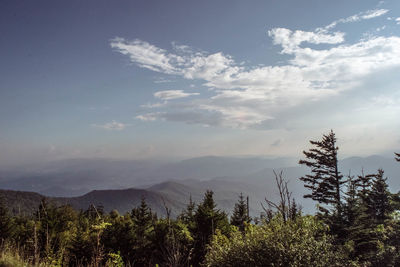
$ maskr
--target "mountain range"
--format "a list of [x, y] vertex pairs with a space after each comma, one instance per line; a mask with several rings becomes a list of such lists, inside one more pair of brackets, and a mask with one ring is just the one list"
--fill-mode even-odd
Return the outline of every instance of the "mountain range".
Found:
[[[103, 205], [106, 212], [116, 209], [121, 213], [129, 212], [132, 208], [138, 205], [143, 195], [150, 207], [160, 215], [165, 215], [164, 204], [170, 208], [173, 215], [177, 215], [186, 207], [190, 197], [197, 203], [201, 202], [204, 192], [209, 189], [213, 190], [218, 207], [228, 213], [231, 213], [240, 193], [250, 196], [250, 211], [253, 216], [258, 216], [262, 210], [261, 203], [266, 198], [277, 201], [277, 196], [274, 173], [282, 171], [285, 179], [289, 181], [289, 187], [297, 201], [302, 205], [305, 212], [313, 212], [314, 202], [301, 198], [306, 192], [302, 183], [298, 178], [309, 172], [308, 168], [297, 165], [297, 160], [292, 158], [281, 158], [271, 159], [259, 157], [244, 158], [232, 157], [218, 157], [210, 156], [174, 162], [148, 161], [137, 161], [102, 159], [74, 159], [59, 161], [12, 170], [0, 170], [0, 192], [14, 212], [21, 212], [21, 206], [26, 207], [24, 213], [37, 206], [42, 196], [46, 196], [60, 205], [67, 203], [78, 209], [86, 209], [90, 204]], [[344, 159], [339, 162], [340, 169], [344, 175], [358, 175], [363, 169], [366, 174], [375, 172], [379, 168], [384, 168], [392, 193], [400, 190], [400, 182], [397, 176], [400, 172], [400, 165], [393, 159], [380, 156], [369, 157], [353, 157]], [[14, 191], [29, 191], [24, 193]]]

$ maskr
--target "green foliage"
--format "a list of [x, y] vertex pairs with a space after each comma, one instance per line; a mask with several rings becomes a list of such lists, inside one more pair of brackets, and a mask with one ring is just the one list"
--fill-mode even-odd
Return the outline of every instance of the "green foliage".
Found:
[[[165, 206], [168, 216], [164, 218], [157, 218], [146, 203], [145, 199], [129, 213], [121, 215], [115, 210], [106, 216], [101, 206], [90, 205], [86, 211], [77, 212], [69, 206], [56, 205], [44, 199], [36, 199], [37, 195], [31, 195], [39, 205], [33, 215], [28, 216], [14, 210], [9, 213], [10, 202], [0, 202], [0, 266], [191, 266], [377, 266], [400, 266], [400, 193], [390, 194], [383, 169], [376, 173], [354, 177], [350, 175], [346, 181], [337, 170], [337, 151], [335, 134], [331, 131], [328, 135], [324, 135], [321, 141], [310, 141], [315, 147], [304, 153], [307, 158], [299, 162], [311, 168], [311, 174], [301, 178], [312, 192], [305, 196], [314, 199], [321, 206], [316, 216], [302, 216], [287, 187], [287, 182], [275, 172], [280, 202], [276, 203], [266, 200], [269, 207], [267, 219], [254, 225], [248, 215], [248, 207], [242, 194], [235, 205], [230, 225], [227, 215], [218, 209], [211, 190], [206, 192], [202, 202], [197, 205], [191, 199], [186, 209], [175, 219], [170, 217], [170, 209]], [[395, 155], [400, 161], [400, 154]], [[12, 195], [16, 200], [19, 195]]]
[[[20, 247], [16, 247], [16, 246], [9, 243], [10, 242], [4, 242], [0, 247], [0, 267], [29, 267], [34, 265], [29, 261], [29, 259], [24, 258], [24, 254]], [[44, 262], [39, 262], [34, 266], [39, 267], [48, 267], [53, 266], [48, 264]]]
[[156, 262], [163, 266], [188, 266], [189, 261], [192, 247], [193, 243], [193, 239], [189, 230], [184, 222], [180, 220], [173, 221], [167, 218], [165, 219], [161, 219], [157, 221], [154, 227], [154, 231], [155, 233], [153, 242], [155, 246], [157, 253], [154, 253], [154, 257]]
[[109, 267], [123, 267], [124, 265], [122, 258], [120, 255], [119, 251], [118, 253], [109, 253], [108, 255], [108, 259], [106, 263], [106, 266]]
[[71, 238], [71, 242], [67, 250], [70, 257], [69, 262], [76, 266], [83, 265], [85, 266], [88, 265], [93, 257], [93, 250], [92, 241], [90, 237], [90, 230], [89, 219], [81, 212], [78, 219], [76, 232], [72, 234]]
[[395, 207], [392, 200], [392, 195], [388, 190], [388, 186], [384, 177], [384, 173], [381, 169], [375, 174], [361, 175], [351, 184], [354, 188], [352, 191], [352, 197], [347, 200], [347, 206], [349, 210], [352, 205], [352, 210], [353, 220], [348, 220], [348, 242], [351, 242], [353, 246], [352, 256], [364, 264], [375, 266], [393, 266], [392, 262], [396, 262], [395, 258], [397, 258], [396, 246], [393, 246], [392, 240], [396, 239], [393, 235], [397, 224], [392, 218], [392, 213]]
[[205, 266], [313, 266], [344, 266], [350, 263], [346, 258], [344, 253], [332, 244], [332, 238], [326, 232], [326, 228], [322, 223], [311, 217], [298, 217], [285, 223], [281, 216], [276, 216], [270, 222], [260, 225], [248, 225], [244, 234], [235, 230], [229, 238], [218, 230], [212, 241], [205, 259]]
[[41, 258], [44, 258], [48, 262], [54, 265], [60, 265], [64, 257], [73, 236], [76, 230], [77, 212], [69, 206], [63, 206], [57, 207], [43, 199], [35, 216], [36, 218], [36, 222], [34, 226], [36, 230], [34, 234], [34, 241]]
[[103, 234], [102, 238], [102, 242], [104, 246], [105, 251], [109, 253], [120, 252], [122, 259], [126, 262], [133, 262], [135, 253], [132, 248], [134, 247], [134, 240], [136, 240], [134, 228], [135, 228], [134, 224], [130, 215], [128, 214], [123, 216], [111, 216], [107, 219], [111, 224], [111, 226], [107, 227]]
[[14, 254], [10, 252], [5, 252], [3, 251], [0, 255], [0, 267], [28, 267], [30, 264], [21, 258], [18, 254]]

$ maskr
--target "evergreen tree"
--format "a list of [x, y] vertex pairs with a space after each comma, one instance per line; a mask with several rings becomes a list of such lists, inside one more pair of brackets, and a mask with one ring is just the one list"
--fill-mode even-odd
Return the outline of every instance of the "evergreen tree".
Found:
[[135, 246], [136, 237], [135, 232], [135, 227], [130, 214], [123, 216], [119, 216], [118, 212], [112, 211], [107, 221], [111, 223], [111, 226], [107, 227], [103, 234], [102, 239], [103, 245], [104, 243], [104, 248], [107, 253], [117, 253], [119, 252], [125, 262], [131, 264], [134, 262], [135, 257], [134, 252], [136, 252], [131, 249]]
[[343, 211], [346, 224], [348, 232], [351, 232], [351, 227], [353, 226], [358, 215], [359, 210], [358, 199], [358, 185], [357, 180], [353, 179], [355, 178], [349, 174], [347, 184], [347, 191], [345, 195], [345, 200], [346, 200]]
[[152, 212], [150, 208], [147, 204], [144, 197], [142, 197], [140, 206], [132, 209], [131, 213], [131, 217], [136, 229], [137, 238], [141, 239], [145, 237], [146, 234], [152, 226], [153, 221], [154, 217]]
[[380, 168], [376, 174], [360, 175], [356, 181], [360, 189], [358, 193], [356, 215], [354, 220], [349, 228], [349, 238], [354, 244], [354, 251], [353, 256], [366, 265], [379, 266], [387, 266], [393, 257], [387, 257], [393, 250], [390, 246], [390, 241], [387, 236], [385, 228], [388, 224], [393, 207], [390, 202], [391, 194], [388, 190], [388, 186], [385, 179], [383, 170]]
[[7, 207], [6, 207], [4, 199], [0, 198], [0, 244], [2, 244], [4, 240], [5, 240], [12, 236], [10, 235], [12, 234], [13, 226], [12, 220], [9, 214]]
[[94, 246], [90, 239], [89, 229], [90, 227], [88, 218], [87, 218], [82, 211], [78, 216], [76, 227], [77, 228], [76, 232], [72, 237], [71, 243], [68, 249], [70, 256], [70, 264], [74, 266], [87, 266], [89, 265], [94, 253]]
[[352, 253], [352, 257], [361, 261], [366, 264], [369, 264], [371, 257], [373, 257], [376, 251], [376, 247], [377, 241], [376, 236], [374, 233], [374, 227], [371, 215], [370, 201], [369, 197], [371, 190], [373, 175], [365, 175], [363, 173], [354, 180], [350, 181], [348, 187], [352, 187], [349, 191], [349, 195], [346, 206], [349, 211], [351, 211], [351, 216], [347, 215], [347, 239], [354, 243], [354, 249]]
[[150, 264], [152, 257], [153, 250], [152, 247], [151, 237], [154, 233], [154, 220], [156, 219], [151, 210], [148, 206], [146, 202], [144, 197], [142, 197], [140, 206], [132, 209], [131, 213], [131, 217], [133, 222], [134, 232], [134, 240], [133, 244], [134, 254], [134, 260], [133, 265], [146, 266]]
[[178, 216], [178, 219], [182, 221], [186, 224], [188, 225], [189, 229], [192, 229], [194, 226], [194, 220], [195, 210], [196, 206], [192, 199], [192, 196], [190, 196], [189, 202], [185, 210]]
[[305, 198], [311, 198], [323, 204], [332, 205], [337, 213], [341, 214], [341, 187], [344, 182], [343, 178], [338, 169], [338, 165], [336, 139], [334, 132], [332, 131], [328, 134], [323, 136], [322, 141], [309, 141], [313, 145], [317, 147], [303, 152], [306, 158], [305, 160], [300, 160], [299, 164], [305, 165], [311, 168], [312, 174], [306, 175], [300, 178], [305, 184], [305, 187], [311, 190], [311, 194], [304, 195]]
[[213, 234], [215, 233], [216, 229], [220, 229], [222, 233], [227, 234], [229, 231], [229, 224], [228, 219], [225, 213], [220, 211], [221, 210], [216, 209], [216, 204], [213, 198], [213, 191], [207, 190], [204, 196], [203, 202], [198, 205], [194, 218], [195, 220], [195, 228], [193, 233], [194, 239], [194, 248], [192, 262], [193, 266], [198, 266], [203, 260], [206, 252], [206, 248], [210, 241]]
[[231, 224], [238, 227], [240, 231], [242, 231], [243, 232], [245, 228], [245, 224], [251, 222], [251, 218], [249, 217], [248, 204], [244, 199], [243, 194], [241, 193], [238, 201], [235, 205], [232, 217], [231, 218]]
[[384, 178], [384, 171], [381, 169], [379, 169], [377, 174], [374, 175], [374, 179], [372, 185], [370, 196], [371, 208], [372, 215], [375, 221], [375, 224], [382, 224], [390, 218], [390, 214], [393, 210], [390, 201], [391, 193], [388, 191], [387, 178]]
[[311, 168], [311, 173], [299, 178], [305, 183], [304, 186], [312, 191], [310, 192], [312, 193], [304, 195], [305, 198], [310, 198], [325, 206], [319, 206], [320, 215], [330, 226], [332, 233], [338, 236], [343, 236], [344, 224], [342, 213], [342, 198], [341, 194], [342, 186], [345, 182], [343, 179], [343, 175], [339, 172], [337, 154], [339, 148], [336, 145], [336, 138], [334, 132], [332, 131], [328, 134], [323, 136], [321, 141], [310, 141], [310, 143], [316, 147], [303, 152], [306, 158], [305, 160], [300, 160], [299, 164], [305, 165]]
[[295, 220], [298, 216], [300, 216], [302, 212], [301, 209], [302, 207], [297, 204], [295, 200], [295, 198], [292, 198], [291, 206], [289, 210], [289, 217], [291, 220]]

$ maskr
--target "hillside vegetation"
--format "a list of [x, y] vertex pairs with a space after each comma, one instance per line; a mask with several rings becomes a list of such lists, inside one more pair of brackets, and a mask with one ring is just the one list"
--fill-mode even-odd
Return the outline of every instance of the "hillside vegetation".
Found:
[[[335, 134], [330, 132], [317, 141], [310, 141], [312, 148], [304, 152], [304, 158], [298, 162], [311, 170], [299, 179], [307, 190], [304, 196], [317, 204], [317, 213], [313, 215], [304, 215], [289, 188], [284, 172], [275, 171], [275, 189], [279, 197], [277, 200], [266, 199], [263, 205], [264, 212], [256, 216], [249, 216], [249, 203], [245, 195], [240, 195], [229, 216], [217, 206], [213, 191], [207, 190], [200, 201], [196, 203], [191, 200], [176, 217], [171, 211], [172, 200], [145, 193], [166, 190], [178, 195], [174, 188], [186, 191], [186, 187], [170, 183], [154, 186], [151, 191], [131, 189], [126, 191], [116, 190], [106, 195], [101, 191], [94, 191], [81, 197], [47, 199], [36, 193], [23, 193], [11, 191], [2, 191], [5, 197], [0, 203], [0, 266], [214, 266], [400, 266], [400, 194], [390, 192], [384, 170], [379, 169], [372, 173], [363, 173], [357, 176], [343, 175], [338, 167], [338, 151]], [[140, 201], [131, 208], [126, 207], [127, 212], [121, 213], [115, 210], [106, 210], [95, 201], [118, 204], [120, 194], [125, 194], [134, 204], [138, 196]], [[9, 211], [10, 201], [20, 202], [23, 207], [35, 206], [33, 213], [16, 212], [15, 207]], [[158, 209], [149, 207], [148, 201], [154, 204]], [[395, 153], [395, 159], [400, 162], [400, 155]]]

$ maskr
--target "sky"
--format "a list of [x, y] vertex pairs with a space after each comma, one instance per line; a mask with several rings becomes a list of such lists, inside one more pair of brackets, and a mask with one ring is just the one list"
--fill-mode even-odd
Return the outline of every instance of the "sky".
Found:
[[105, 158], [148, 159], [154, 158], [177, 159], [209, 155], [226, 156], [263, 155], [273, 157], [289, 156], [300, 157], [302, 150], [310, 148], [308, 140], [317, 140], [332, 129], [337, 135], [340, 157], [392, 153], [400, 149], [400, 2], [361, 0], [345, 1], [297, 0], [265, 1], [193, 1], [189, 0], [171, 1], [93, 1], [33, 1], [3, 0], [0, 4], [0, 166], [68, 158], [97, 157]]

